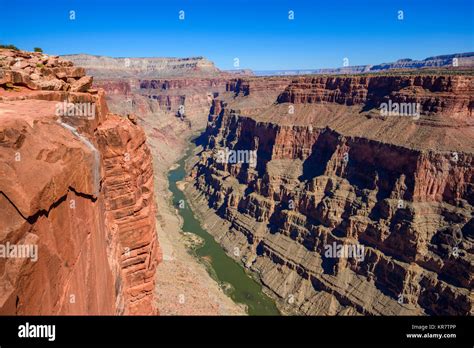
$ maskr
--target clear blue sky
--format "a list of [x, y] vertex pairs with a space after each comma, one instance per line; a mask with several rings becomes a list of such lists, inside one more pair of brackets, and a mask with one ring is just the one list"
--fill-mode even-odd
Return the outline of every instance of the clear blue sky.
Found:
[[[287, 69], [303, 69], [341, 66], [344, 57], [349, 58], [349, 65], [374, 64], [404, 58], [422, 59], [434, 55], [474, 51], [474, 0], [224, 0], [50, 0], [46, 1], [16, 0], [0, 0], [2, 22], [0, 26], [0, 44], [12, 43], [22, 49], [31, 50], [37, 45], [50, 54], [84, 53], [122, 57], [143, 57], [160, 56], [173, 57], [204, 56], [212, 60], [222, 69], [232, 69], [235, 57], [240, 58], [240, 67], [258, 70]], [[69, 10], [76, 10], [76, 20], [69, 20]], [[293, 10], [296, 18], [292, 21], [288, 20], [288, 10]], [[185, 21], [180, 21], [178, 17], [180, 9], [185, 11]], [[404, 12], [404, 20], [397, 19], [399, 9]]]

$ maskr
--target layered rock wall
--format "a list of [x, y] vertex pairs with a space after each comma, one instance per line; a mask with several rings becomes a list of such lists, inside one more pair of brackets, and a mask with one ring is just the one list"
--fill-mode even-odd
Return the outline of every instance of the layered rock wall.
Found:
[[[214, 101], [205, 135], [205, 145], [193, 168], [187, 192], [195, 207], [206, 217], [211, 209], [219, 217], [207, 223], [211, 231], [230, 254], [256, 273], [266, 287], [272, 291], [284, 312], [304, 314], [341, 315], [367, 314], [378, 315], [419, 314], [444, 315], [468, 315], [473, 313], [473, 254], [474, 158], [472, 146], [473, 130], [463, 124], [471, 118], [472, 76], [446, 76], [413, 78], [387, 76], [374, 78], [298, 78], [292, 82], [274, 103], [257, 112], [234, 110], [231, 106], [244, 104], [244, 99], [251, 97], [251, 90], [238, 102]], [[396, 96], [402, 89], [409, 100], [417, 100], [427, 105], [427, 99], [440, 107], [428, 108], [419, 121], [403, 118], [383, 120], [364, 114], [363, 107], [373, 99]], [[247, 162], [219, 160], [219, 152], [228, 151], [257, 151], [255, 168]], [[363, 255], [359, 258], [327, 255], [327, 249], [332, 244], [362, 247]], [[408, 145], [396, 133], [405, 130], [422, 135]], [[466, 138], [458, 136], [455, 143], [448, 139], [462, 128]], [[281, 114], [289, 105], [295, 105], [295, 115]], [[449, 124], [436, 121], [439, 117], [452, 119]], [[427, 145], [437, 141], [439, 150]], [[419, 92], [408, 95], [412, 88]], [[354, 110], [353, 104], [363, 105]]]
[[139, 89], [138, 93], [149, 98], [151, 102], [157, 103], [162, 110], [177, 114], [181, 107], [183, 115], [189, 115], [198, 114], [202, 120], [202, 114], [208, 111], [210, 102], [218, 95], [225, 91], [226, 79], [222, 78], [191, 78], [189, 79], [165, 79], [141, 80], [139, 84]]
[[62, 57], [73, 62], [77, 65], [87, 69], [87, 73], [99, 78], [149, 78], [177, 76], [193, 77], [206, 76], [216, 76], [221, 72], [216, 68], [212, 62], [202, 57], [178, 58], [159, 58], [155, 57], [143, 58], [137, 58], [133, 57], [127, 58], [117, 58], [102, 56], [97, 56], [82, 54], [66, 55]]
[[[155, 268], [160, 259], [156, 236], [152, 162], [142, 129], [129, 120], [109, 113], [103, 91], [90, 89], [91, 78], [84, 76], [84, 71], [58, 58], [36, 53], [1, 50], [0, 55], [1, 67], [0, 100], [0, 244], [13, 250], [21, 246], [37, 251], [36, 258], [7, 256], [0, 258], [0, 314], [157, 314], [154, 295]], [[81, 110], [77, 106], [87, 106], [86, 113]], [[21, 80], [9, 78], [20, 75]], [[34, 77], [34, 84], [26, 83]]]
[[305, 103], [336, 103], [346, 105], [363, 105], [368, 109], [380, 106], [383, 102], [402, 103], [419, 103], [421, 107], [420, 112], [444, 114], [454, 118], [464, 118], [471, 117], [474, 104], [472, 97], [474, 89], [473, 80], [469, 76], [457, 75], [427, 75], [411, 76], [412, 75], [389, 76], [327, 77], [303, 78], [295, 79], [278, 98], [278, 102], [283, 103], [287, 102], [296, 104]]

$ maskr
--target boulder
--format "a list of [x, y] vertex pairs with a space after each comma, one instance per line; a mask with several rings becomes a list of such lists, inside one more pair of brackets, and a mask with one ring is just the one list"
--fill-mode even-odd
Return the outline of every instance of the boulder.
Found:
[[74, 92], [86, 92], [92, 86], [93, 78], [90, 76], [83, 76], [78, 80], [74, 82], [71, 86], [71, 91]]

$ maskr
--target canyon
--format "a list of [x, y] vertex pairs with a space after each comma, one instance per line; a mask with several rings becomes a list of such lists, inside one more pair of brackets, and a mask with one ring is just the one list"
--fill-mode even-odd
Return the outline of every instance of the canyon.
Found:
[[[133, 108], [143, 115], [159, 109], [176, 123], [193, 130], [206, 129], [197, 142], [201, 146], [186, 166], [191, 174], [182, 185], [190, 203], [206, 228], [233, 258], [244, 266], [261, 281], [266, 292], [275, 299], [282, 314], [337, 315], [472, 314], [472, 192], [473, 86], [472, 71], [449, 69], [435, 71], [406, 71], [388, 74], [376, 73], [350, 76], [254, 77], [211, 77], [142, 79], [133, 83], [134, 93], [127, 92]], [[365, 247], [364, 261], [324, 258], [324, 247], [333, 243], [344, 245], [360, 244]], [[383, 102], [414, 103], [420, 106], [421, 118], [382, 116], [378, 108]], [[219, 163], [215, 154], [226, 149], [257, 151], [257, 168], [243, 164]], [[183, 147], [172, 127], [153, 135], [177, 141], [172, 146]], [[118, 90], [115, 83], [108, 82], [102, 87]], [[210, 103], [210, 112], [206, 125], [203, 120]], [[179, 117], [180, 106], [185, 108], [184, 118]]]
[[[157, 207], [157, 233], [163, 256], [156, 273], [156, 297], [157, 305], [162, 315], [243, 315], [247, 310], [240, 304], [235, 304], [225, 292], [228, 284], [222, 284], [211, 276], [206, 259], [196, 258], [188, 237], [190, 231], [183, 231], [183, 219], [178, 213], [178, 207], [172, 203], [172, 194], [169, 189], [168, 173], [176, 167], [176, 163], [185, 153], [190, 139], [205, 128], [212, 100], [216, 95], [225, 93], [227, 77], [232, 75], [220, 72], [218, 77], [214, 73], [200, 72], [199, 76], [184, 78], [182, 72], [175, 71], [176, 76], [167, 78], [158, 73], [154, 78], [120, 77], [128, 74], [121, 72], [115, 76], [99, 73], [99, 78], [94, 78], [94, 87], [105, 90], [108, 105], [114, 113], [133, 116], [145, 131], [148, 145], [153, 157], [155, 192]], [[76, 64], [84, 64], [80, 60], [76, 62], [74, 55], [69, 57]], [[127, 66], [121, 65], [120, 69], [127, 71]], [[85, 65], [87, 73], [94, 72]], [[100, 66], [94, 67], [99, 70]]]
[[[206, 58], [115, 58], [84, 55], [56, 56], [0, 49], [0, 201], [1, 243], [38, 245], [38, 262], [25, 259], [0, 259], [0, 314], [82, 314], [243, 315], [249, 311], [229, 298], [224, 284], [211, 275], [205, 258], [198, 259], [191, 249], [200, 240], [191, 236], [173, 200], [168, 175], [189, 149], [194, 150], [184, 164], [188, 175], [176, 184], [203, 226], [233, 259], [262, 284], [264, 293], [273, 298], [281, 314], [316, 315], [473, 315], [474, 203], [473, 139], [474, 75], [469, 65], [471, 54], [463, 54], [460, 68], [445, 68], [452, 55], [424, 60], [429, 69], [418, 69], [414, 61], [356, 74], [288, 76], [251, 77], [251, 72], [224, 72]], [[94, 104], [95, 117], [57, 115], [57, 104], [66, 102]], [[379, 106], [386, 103], [419, 105], [420, 116], [382, 116]], [[217, 160], [221, 151], [255, 151], [256, 165]], [[326, 254], [327, 246], [361, 247], [359, 257]]]
[[[260, 279], [267, 293], [274, 297], [282, 313], [311, 315], [412, 314], [472, 314], [472, 176], [472, 127], [473, 87], [472, 70], [458, 69], [421, 70], [346, 76], [300, 76], [245, 77], [211, 76], [144, 79], [120, 82], [132, 87], [125, 88], [130, 110], [142, 115], [162, 112], [168, 115], [169, 127], [155, 127], [153, 136], [171, 144], [158, 150], [157, 155], [170, 160], [174, 149], [184, 148], [183, 135], [207, 127], [197, 142], [202, 145], [187, 165], [191, 175], [183, 183], [188, 200], [206, 228], [230, 255]], [[364, 261], [324, 258], [324, 246], [335, 242], [343, 244], [359, 243], [365, 247]], [[387, 101], [398, 103], [408, 102], [420, 105], [422, 117], [418, 120], [407, 117], [383, 117], [376, 108]], [[244, 164], [223, 164], [216, 161], [216, 152], [226, 149], [257, 151], [258, 164], [254, 169]], [[117, 92], [115, 104], [127, 109], [116, 81], [103, 81], [102, 87]], [[184, 118], [179, 117], [179, 107], [184, 107]], [[144, 116], [142, 121], [146, 124], [153, 118]]]
[[[472, 73], [441, 71], [434, 74], [412, 73], [287, 78], [285, 83], [273, 77], [273, 88], [258, 88], [265, 83], [260, 79], [239, 79], [230, 82], [228, 88], [234, 92], [233, 98], [214, 99], [207, 127], [200, 140], [201, 147], [189, 164], [191, 171], [185, 190], [190, 200], [209, 230], [231, 255], [234, 249], [240, 250], [235, 258], [257, 275], [276, 300], [282, 313], [311, 315], [473, 315], [473, 191], [474, 120], [472, 115], [474, 88]], [[395, 102], [414, 102], [420, 105], [421, 117], [382, 117], [378, 106], [389, 100]], [[226, 150], [257, 151], [257, 163], [255, 168], [248, 163], [222, 163], [216, 154]], [[343, 246], [361, 246], [365, 253], [363, 258], [327, 255], [325, 246], [335, 244]]]

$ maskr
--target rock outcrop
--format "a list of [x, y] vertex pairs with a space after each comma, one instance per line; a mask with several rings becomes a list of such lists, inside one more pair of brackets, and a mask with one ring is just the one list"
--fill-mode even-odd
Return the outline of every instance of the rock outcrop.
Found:
[[32, 254], [36, 250], [36, 258], [3, 255], [0, 259], [0, 314], [157, 314], [154, 294], [155, 268], [161, 257], [156, 235], [152, 161], [143, 130], [128, 119], [109, 113], [103, 90], [91, 89], [92, 78], [85, 75], [85, 70], [59, 58], [36, 53], [7, 50], [0, 51], [0, 245], [11, 250], [29, 250]]
[[[193, 205], [205, 217], [208, 228], [231, 255], [257, 274], [263, 283], [275, 296], [283, 312], [316, 315], [473, 315], [474, 205], [474, 120], [472, 116], [474, 89], [472, 74], [423, 75], [418, 76], [330, 77], [288, 78], [286, 88], [279, 82], [264, 93], [277, 96], [252, 108], [252, 80], [232, 83], [234, 98], [213, 101], [207, 129], [202, 138], [204, 148], [195, 161], [186, 191]], [[383, 117], [377, 109], [382, 101], [413, 102], [422, 104], [420, 116], [415, 118], [402, 116]], [[223, 160], [221, 154], [230, 151], [243, 156]], [[332, 245], [341, 250], [353, 250], [353, 254], [331, 253]], [[244, 156], [253, 150], [257, 160], [253, 164]]]

